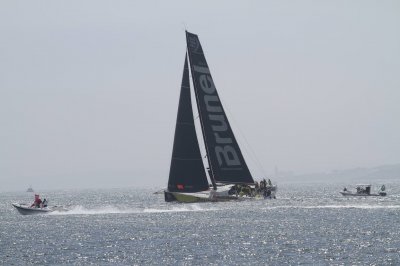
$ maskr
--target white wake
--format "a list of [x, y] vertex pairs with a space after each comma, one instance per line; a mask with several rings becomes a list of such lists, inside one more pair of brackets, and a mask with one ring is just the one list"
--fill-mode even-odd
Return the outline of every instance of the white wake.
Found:
[[136, 214], [145, 213], [165, 213], [188, 212], [214, 211], [218, 209], [212, 208], [204, 208], [201, 206], [193, 204], [189, 206], [183, 206], [168, 208], [136, 208], [109, 206], [105, 206], [93, 208], [88, 208], [79, 205], [70, 207], [65, 211], [55, 211], [48, 214], [52, 215], [92, 215], [115, 214], [133, 214], [138, 213]]

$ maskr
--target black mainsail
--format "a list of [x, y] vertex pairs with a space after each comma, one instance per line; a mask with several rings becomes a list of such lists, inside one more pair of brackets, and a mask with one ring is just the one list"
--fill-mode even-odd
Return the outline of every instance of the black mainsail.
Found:
[[253, 184], [254, 181], [241, 152], [221, 103], [209, 69], [200, 43], [197, 35], [190, 33], [186, 31], [187, 44], [188, 54], [190, 62], [192, 76], [196, 97], [204, 140], [208, 157], [211, 178], [214, 182], [225, 183], [242, 183]]
[[191, 99], [188, 64], [186, 54], [182, 81], [177, 119], [174, 140], [172, 157], [171, 161], [168, 185], [168, 192], [197, 192], [209, 189], [209, 187], [200, 151], [195, 128]]

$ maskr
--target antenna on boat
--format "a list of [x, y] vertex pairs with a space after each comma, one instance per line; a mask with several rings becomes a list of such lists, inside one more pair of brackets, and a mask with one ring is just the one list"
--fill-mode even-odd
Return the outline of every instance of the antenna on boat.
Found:
[[187, 26], [185, 22], [181, 22], [182, 25], [184, 30], [185, 30], [186, 33], [187, 30]]

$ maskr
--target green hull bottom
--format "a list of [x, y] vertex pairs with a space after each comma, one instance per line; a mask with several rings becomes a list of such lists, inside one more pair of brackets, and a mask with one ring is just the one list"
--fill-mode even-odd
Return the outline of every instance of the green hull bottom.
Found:
[[175, 197], [178, 202], [187, 203], [203, 202], [207, 202], [214, 201], [209, 198], [196, 196], [197, 195], [192, 195], [184, 194], [176, 192], [172, 192], [173, 196]]
[[193, 193], [194, 194], [184, 193], [174, 192], [170, 192], [175, 198], [178, 202], [186, 203], [205, 202], [222, 202], [227, 201], [238, 200], [242, 199], [240, 197], [232, 196], [218, 196], [214, 198], [210, 198], [206, 195], [201, 195]]
[[251, 197], [239, 195], [229, 195], [231, 196], [226, 195], [222, 196], [223, 195], [217, 195], [213, 198], [209, 198], [209, 193], [205, 191], [203, 192], [188, 193], [188, 192], [184, 193], [180, 192], [172, 192], [164, 191], [165, 201], [167, 202], [171, 202], [175, 201], [183, 203], [187, 203], [208, 202], [216, 202], [235, 201], [240, 200], [238, 201], [249, 200], [259, 200], [264, 199], [264, 197], [260, 195], [253, 196]]

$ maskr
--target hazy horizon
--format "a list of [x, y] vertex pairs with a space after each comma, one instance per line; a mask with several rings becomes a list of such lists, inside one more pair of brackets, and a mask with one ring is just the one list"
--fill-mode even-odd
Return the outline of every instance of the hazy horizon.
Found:
[[[23, 190], [31, 184], [34, 188], [57, 189], [77, 187], [159, 187], [167, 183], [186, 43], [184, 30], [198, 34], [216, 86], [246, 160], [254, 176], [274, 176], [275, 169], [301, 174], [363, 167], [367, 168], [400, 163], [400, 90], [400, 3], [396, 1], [320, 1], [250, 1], [202, 1], [201, 5], [180, 1], [115, 2], [99, 1], [72, 2], [68, 1], [46, 2], [12, 2], [0, 2], [0, 27], [2, 34], [0, 45], [0, 191]], [[247, 147], [248, 142], [260, 162], [255, 163]], [[263, 172], [256, 164], [262, 164]]]

